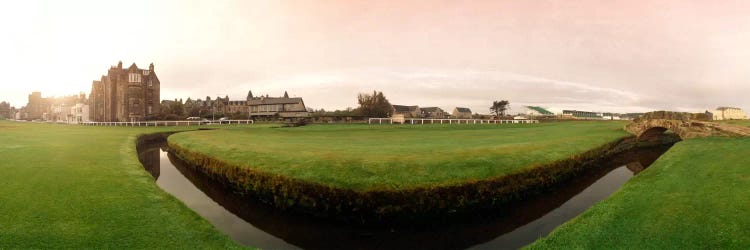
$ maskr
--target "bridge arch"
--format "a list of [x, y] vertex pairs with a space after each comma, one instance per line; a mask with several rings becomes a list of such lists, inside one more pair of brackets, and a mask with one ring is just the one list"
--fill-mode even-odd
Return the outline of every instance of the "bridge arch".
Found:
[[680, 129], [678, 128], [671, 129], [666, 126], [653, 126], [642, 131], [637, 137], [639, 141], [654, 141], [667, 139], [671, 140], [676, 141], [682, 140], [682, 136], [680, 134]]
[[[706, 114], [700, 113], [695, 114], [687, 113], [662, 111], [658, 111], [644, 114], [641, 118], [636, 119], [625, 127], [625, 130], [637, 136], [639, 140], [660, 137], [665, 137], [665, 135], [676, 135], [680, 140], [698, 137], [715, 136], [746, 136], [750, 135], [750, 128], [746, 127], [710, 122], [711, 117]], [[664, 133], [670, 131], [674, 133]]]

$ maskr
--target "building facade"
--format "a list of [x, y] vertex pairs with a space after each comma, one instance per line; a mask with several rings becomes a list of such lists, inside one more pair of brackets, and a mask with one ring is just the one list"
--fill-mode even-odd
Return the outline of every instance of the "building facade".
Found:
[[5, 101], [1, 102], [0, 103], [0, 119], [13, 119], [14, 117], [11, 113], [11, 108], [10, 103], [4, 102]]
[[602, 113], [592, 112], [588, 111], [568, 110], [563, 110], [563, 116], [570, 116], [571, 118], [578, 119], [603, 119]]
[[70, 111], [68, 116], [67, 117], [67, 122], [70, 123], [79, 123], [88, 122], [90, 121], [89, 106], [88, 104], [79, 102], [74, 105], [75, 106], [70, 107]]
[[425, 118], [438, 119], [442, 119], [447, 117], [448, 116], [446, 112], [440, 108], [438, 107], [423, 107], [425, 108], [420, 108], [421, 113], [421, 117]]
[[720, 107], [718, 108], [712, 112], [713, 114], [713, 120], [733, 120], [748, 119], [747, 115], [742, 109], [734, 107]]
[[32, 92], [28, 97], [28, 102], [24, 109], [24, 113], [20, 117], [25, 120], [39, 120], [43, 119], [45, 115], [49, 112], [49, 106], [48, 102], [46, 98], [42, 98], [41, 92]]
[[302, 98], [298, 97], [290, 98], [286, 91], [282, 97], [271, 97], [267, 96], [254, 97], [250, 91], [247, 97], [247, 109], [251, 118], [267, 119], [268, 120], [273, 119], [294, 120], [304, 118], [309, 118], [310, 114], [305, 106]]
[[137, 121], [145, 120], [149, 117], [160, 113], [160, 82], [155, 72], [153, 63], [149, 65], [149, 69], [140, 69], [134, 62], [129, 68], [123, 68], [122, 62], [118, 62], [118, 66], [111, 66], [106, 75], [102, 76], [98, 81], [93, 81], [91, 91], [89, 98], [90, 102], [90, 120], [101, 122], [110, 122], [114, 121], [118, 122]]
[[[32, 92], [29, 96], [29, 100], [26, 106], [13, 112], [15, 117], [14, 118], [18, 120], [29, 120], [27, 121], [37, 120], [63, 122], [73, 122], [77, 120], [73, 118], [77, 115], [74, 113], [78, 110], [88, 109], [88, 100], [85, 93], [81, 93], [77, 95], [72, 95], [57, 97], [42, 97], [41, 92]], [[84, 119], [80, 121], [88, 121], [88, 116]]]
[[87, 105], [87, 100], [86, 95], [83, 93], [78, 95], [72, 95], [60, 97], [50, 97], [46, 98], [46, 101], [49, 105], [48, 112], [43, 115], [43, 120], [51, 121], [64, 122], [72, 122], [71, 116], [73, 116], [72, 108], [78, 105]]
[[459, 119], [471, 119], [472, 117], [472, 112], [469, 108], [459, 107], [455, 107], [452, 113], [453, 117]]
[[398, 115], [403, 115], [404, 118], [417, 118], [421, 117], [421, 110], [418, 106], [414, 105], [410, 106], [404, 105], [392, 105], [391, 110], [391, 115], [392, 117], [396, 117]]
[[622, 115], [618, 113], [614, 113], [604, 112], [606, 113], [602, 113], [602, 119], [605, 120], [622, 120], [621, 116]]

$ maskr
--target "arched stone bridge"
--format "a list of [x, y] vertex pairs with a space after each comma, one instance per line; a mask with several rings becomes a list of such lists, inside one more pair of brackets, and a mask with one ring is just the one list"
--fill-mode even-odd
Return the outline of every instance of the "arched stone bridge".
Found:
[[661, 135], [668, 130], [672, 131], [682, 139], [712, 136], [750, 136], [750, 127], [745, 127], [719, 123], [711, 122], [711, 115], [700, 113], [687, 113], [663, 111], [645, 113], [641, 118], [636, 119], [631, 123], [625, 126], [625, 130], [635, 135], [639, 138], [655, 137]]

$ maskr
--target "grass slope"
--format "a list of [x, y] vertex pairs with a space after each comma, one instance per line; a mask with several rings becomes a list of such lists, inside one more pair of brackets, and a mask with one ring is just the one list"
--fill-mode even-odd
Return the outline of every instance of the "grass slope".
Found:
[[723, 121], [719, 121], [717, 122], [724, 123], [741, 126], [750, 126], [750, 120], [727, 120]]
[[691, 249], [695, 248], [712, 249], [750, 249], [750, 238], [748, 234], [750, 227], [750, 168], [747, 162], [750, 149], [750, 138], [702, 138], [689, 140], [678, 143], [649, 168], [632, 179], [610, 198], [596, 205], [575, 219], [558, 228], [550, 235], [532, 245], [531, 249], [582, 248], [591, 249]]
[[182, 147], [219, 158], [231, 164], [327, 185], [360, 191], [383, 189], [405, 189], [427, 185], [453, 184], [505, 175], [529, 167], [567, 158], [613, 141], [627, 135], [622, 129], [625, 123], [617, 122], [567, 122], [559, 123], [504, 125], [417, 125], [411, 126], [365, 125], [357, 126], [323, 125], [294, 128], [250, 128], [191, 132], [176, 134], [169, 137], [169, 141]]
[[172, 128], [124, 128], [90, 127], [0, 122], [0, 249], [7, 248], [236, 248], [236, 244], [180, 202], [160, 189], [138, 161], [135, 149], [136, 134], [176, 129]]

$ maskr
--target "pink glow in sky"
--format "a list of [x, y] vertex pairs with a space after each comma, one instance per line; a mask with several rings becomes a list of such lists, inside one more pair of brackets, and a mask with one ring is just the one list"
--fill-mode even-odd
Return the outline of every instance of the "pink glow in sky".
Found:
[[337, 109], [356, 106], [356, 93], [381, 90], [396, 104], [444, 107], [467, 106], [478, 112], [486, 113], [492, 100], [507, 99], [515, 105], [538, 105], [548, 107], [620, 112], [660, 109], [699, 111], [724, 106], [750, 107], [750, 1], [563, 1], [496, 1], [7, 1], [0, 3], [0, 70], [2, 74], [0, 100], [6, 100], [19, 107], [25, 105], [28, 92], [41, 90], [45, 96], [72, 94], [90, 90], [90, 84], [119, 60], [144, 67], [153, 62], [162, 83], [162, 99], [227, 95], [240, 100], [250, 89], [259, 94], [281, 95], [285, 89], [292, 95], [305, 97], [306, 104], [314, 108]]

